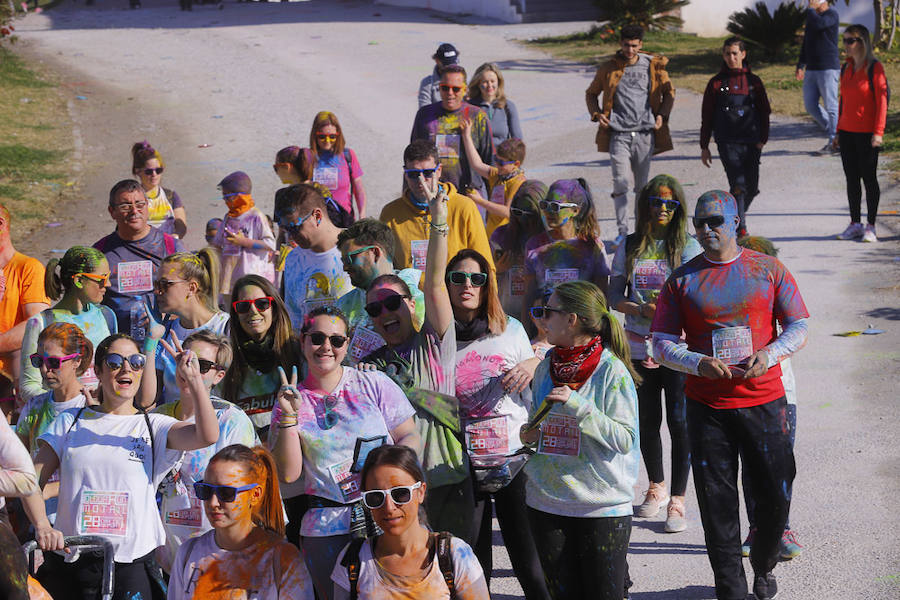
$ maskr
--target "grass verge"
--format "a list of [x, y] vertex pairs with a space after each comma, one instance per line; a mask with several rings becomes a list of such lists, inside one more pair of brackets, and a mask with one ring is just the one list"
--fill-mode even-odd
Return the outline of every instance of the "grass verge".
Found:
[[59, 92], [56, 81], [49, 76], [25, 65], [22, 59], [6, 47], [0, 47], [0, 122], [0, 200], [12, 213], [12, 234], [15, 241], [19, 241], [47, 218], [54, 203], [60, 203], [68, 199], [73, 183], [68, 179], [65, 162], [71, 147], [71, 133], [65, 101]]

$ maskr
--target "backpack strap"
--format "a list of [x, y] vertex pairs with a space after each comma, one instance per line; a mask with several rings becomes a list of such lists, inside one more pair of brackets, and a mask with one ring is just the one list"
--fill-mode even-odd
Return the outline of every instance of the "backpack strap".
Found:
[[151, 455], [151, 470], [150, 479], [152, 485], [153, 478], [155, 471], [155, 451], [154, 435], [151, 423], [148, 414], [146, 410], [142, 410], [140, 411], [143, 416], [149, 432]]
[[72, 423], [69, 427], [66, 432], [67, 435], [72, 430], [82, 414], [85, 409], [89, 407], [86, 406], [88, 405], [81, 407], [76, 414], [75, 418]]
[[115, 334], [118, 330], [118, 326], [115, 314], [108, 306], [102, 304], [98, 306], [105, 320], [110, 333], [110, 335]]
[[352, 217], [352, 208], [354, 197], [355, 190], [354, 179], [354, 175], [352, 165], [352, 156], [349, 148], [345, 148], [343, 154], [348, 167], [349, 180], [350, 184], [350, 193], [351, 215]]
[[176, 247], [175, 238], [170, 235], [166, 233], [163, 233], [164, 239], [164, 244], [166, 252], [166, 256], [170, 255], [175, 253]]
[[350, 600], [357, 600], [358, 596], [358, 583], [360, 575], [360, 553], [362, 545], [366, 540], [363, 538], [353, 538], [350, 542], [342, 560], [341, 565], [347, 568], [348, 579], [350, 584]]
[[456, 599], [455, 579], [453, 559], [451, 549], [451, 544], [452, 534], [449, 532], [440, 532], [435, 535], [436, 547], [436, 557], [438, 561], [438, 565], [448, 589], [451, 600]]

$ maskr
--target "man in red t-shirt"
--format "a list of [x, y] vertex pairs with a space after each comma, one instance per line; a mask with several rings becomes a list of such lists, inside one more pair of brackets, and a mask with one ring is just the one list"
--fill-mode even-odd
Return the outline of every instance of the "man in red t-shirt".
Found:
[[[743, 468], [766, 498], [756, 508], [757, 529], [751, 551], [754, 580], [753, 590], [757, 599], [773, 598], [778, 588], [771, 572], [778, 560], [778, 547], [790, 506], [790, 494], [795, 468], [779, 362], [801, 348], [807, 340], [807, 311], [793, 277], [777, 259], [737, 246], [736, 236], [739, 219], [735, 198], [727, 192], [716, 190], [705, 193], [698, 199], [693, 222], [704, 252], [675, 271], [663, 287], [651, 328], [655, 358], [665, 366], [688, 373], [685, 389], [694, 478], [710, 563], [714, 571], [717, 599], [745, 599], [748, 588], [742, 562], [737, 481], [739, 455], [743, 457]], [[777, 322], [784, 328], [780, 336], [777, 332]]]

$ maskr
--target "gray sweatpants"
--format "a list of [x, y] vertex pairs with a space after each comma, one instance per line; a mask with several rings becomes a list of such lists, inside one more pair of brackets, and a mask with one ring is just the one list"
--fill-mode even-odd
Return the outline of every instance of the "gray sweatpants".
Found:
[[612, 132], [610, 143], [610, 159], [612, 171], [613, 185], [612, 197], [614, 202], [618, 232], [620, 234], [627, 234], [629, 230], [626, 210], [628, 202], [627, 194], [629, 187], [629, 169], [633, 177], [634, 183], [633, 190], [636, 198], [648, 181], [651, 159], [654, 147], [654, 138], [652, 130], [647, 132]]

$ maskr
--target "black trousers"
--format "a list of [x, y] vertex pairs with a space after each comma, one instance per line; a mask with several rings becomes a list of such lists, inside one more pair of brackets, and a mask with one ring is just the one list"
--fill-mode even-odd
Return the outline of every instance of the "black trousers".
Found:
[[283, 499], [283, 503], [287, 517], [287, 521], [285, 529], [286, 539], [292, 544], [301, 550], [300, 533], [301, 524], [303, 517], [309, 508], [309, 497], [304, 494], [290, 498]]
[[861, 206], [862, 190], [861, 181], [865, 188], [867, 209], [867, 223], [875, 225], [880, 196], [880, 188], [877, 178], [877, 164], [880, 147], [872, 147], [871, 142], [873, 134], [842, 131], [838, 130], [838, 136], [842, 162], [847, 184], [847, 192], [851, 221], [855, 223], [861, 222]]
[[525, 502], [525, 491], [527, 476], [522, 469], [507, 486], [492, 494], [476, 495], [474, 522], [478, 528], [474, 550], [484, 572], [485, 580], [489, 584], [493, 566], [492, 559], [492, 514], [495, 510], [504, 542], [509, 555], [514, 573], [523, 589], [526, 600], [550, 600], [530, 523]]
[[719, 155], [727, 175], [731, 194], [736, 198], [740, 219], [740, 228], [746, 228], [746, 222], [745, 215], [753, 200], [758, 194], [759, 176], [761, 149], [757, 148], [755, 144], [724, 142], [717, 144]]
[[[755, 527], [755, 519], [756, 505], [754, 489], [749, 477], [746, 469], [743, 469], [741, 481], [744, 495], [745, 505], [749, 523], [751, 529]], [[796, 431], [797, 405], [788, 403], [786, 407], [788, 423], [790, 427], [790, 441], [792, 450], [795, 443]], [[789, 517], [785, 523], [784, 530], [790, 530]], [[792, 486], [788, 486], [788, 498], [791, 499]]]
[[621, 600], [625, 594], [627, 574], [626, 557], [630, 538], [632, 517], [580, 518], [555, 515], [528, 508], [528, 513], [550, 596], [555, 600]]
[[666, 420], [672, 442], [671, 449], [672, 476], [670, 490], [672, 495], [681, 496], [685, 494], [690, 468], [690, 448], [687, 427], [684, 392], [685, 374], [662, 366], [655, 369], [649, 369], [643, 366], [640, 361], [632, 361], [635, 368], [643, 380], [637, 390], [639, 405], [639, 426], [641, 451], [651, 482], [658, 483], [665, 481], [660, 430], [662, 422], [662, 394], [665, 390]]
[[[45, 552], [44, 557], [45, 561], [38, 571], [36, 578], [50, 595], [56, 600], [100, 600], [103, 562], [102, 554], [93, 552], [83, 553], [75, 563], [64, 563], [64, 558], [53, 552]], [[148, 569], [156, 563], [152, 561], [154, 551], [130, 563], [115, 563], [113, 600], [132, 600], [136, 598], [149, 599], [153, 598], [151, 581]]]
[[714, 409], [702, 403], [688, 399], [687, 412], [695, 484], [709, 560], [714, 574], [717, 599], [722, 600], [745, 600], [748, 588], [741, 553], [738, 484], [738, 466], [740, 458], [755, 491], [756, 508], [755, 519], [757, 530], [751, 549], [751, 564], [755, 574], [769, 573], [777, 563], [779, 543], [790, 508], [790, 491], [795, 474], [795, 465], [791, 443], [786, 401], [783, 397], [766, 404], [741, 409]]
[[475, 545], [477, 526], [472, 520], [475, 509], [475, 501], [473, 487], [471, 478], [467, 477], [464, 481], [454, 484], [428, 488], [424, 503], [428, 523], [431, 530], [436, 532], [447, 531], [460, 538], [471, 546]]

